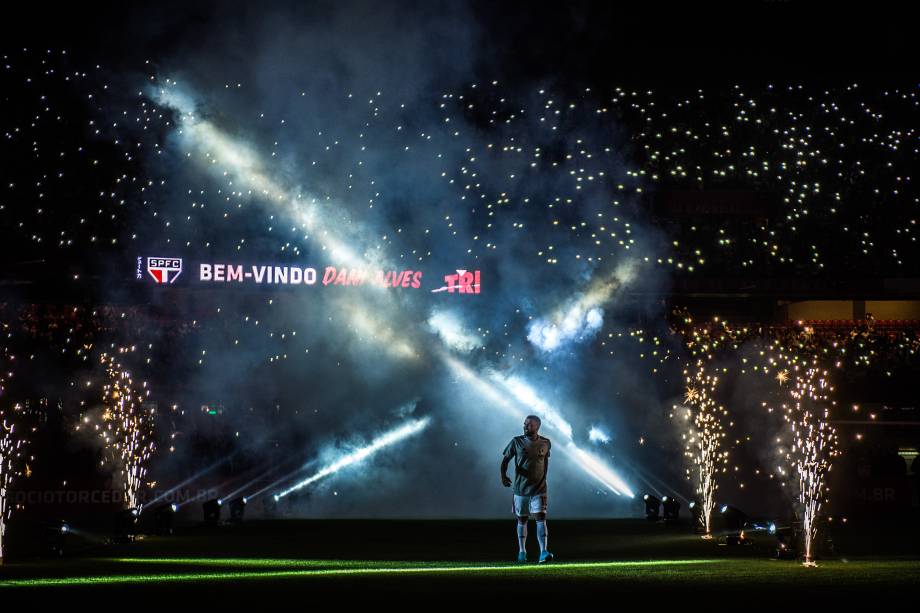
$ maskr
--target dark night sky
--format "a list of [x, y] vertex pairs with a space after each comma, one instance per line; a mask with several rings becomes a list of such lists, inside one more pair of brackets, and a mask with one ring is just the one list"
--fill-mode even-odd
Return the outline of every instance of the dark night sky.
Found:
[[[488, 70], [506, 70], [506, 78], [530, 78], [563, 74], [573, 80], [595, 80], [608, 74], [638, 80], [666, 78], [680, 80], [765, 77], [872, 76], [909, 75], [918, 46], [906, 3], [882, 3], [843, 5], [838, 3], [778, 1], [717, 3], [622, 3], [581, 1], [556, 3], [474, 1], [468, 4], [481, 32], [480, 46], [490, 50]], [[39, 4], [25, 9], [17, 20], [5, 20], [5, 38], [29, 45], [50, 44], [105, 59], [109, 66], [160, 53], [197, 30], [206, 31], [216, 23], [257, 21], [265, 12], [282, 11], [296, 15], [310, 10], [306, 3], [262, 3], [230, 8], [226, 2], [186, 2], [127, 3], [107, 1], [56, 6], [51, 12]], [[426, 10], [432, 3], [393, 3], [393, 12]]]

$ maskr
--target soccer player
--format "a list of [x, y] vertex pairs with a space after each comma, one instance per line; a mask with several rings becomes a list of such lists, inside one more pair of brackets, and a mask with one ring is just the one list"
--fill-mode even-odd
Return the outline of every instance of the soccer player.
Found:
[[527, 562], [526, 545], [529, 515], [533, 514], [536, 521], [537, 539], [540, 549], [539, 563], [551, 562], [554, 557], [547, 547], [548, 532], [546, 524], [547, 502], [547, 476], [551, 445], [550, 440], [538, 434], [541, 423], [540, 417], [530, 415], [525, 418], [523, 426], [524, 435], [513, 437], [504, 450], [500, 471], [503, 486], [512, 487], [512, 481], [506, 474], [507, 467], [513, 459], [515, 468], [512, 512], [517, 518], [517, 532], [519, 548], [518, 562]]

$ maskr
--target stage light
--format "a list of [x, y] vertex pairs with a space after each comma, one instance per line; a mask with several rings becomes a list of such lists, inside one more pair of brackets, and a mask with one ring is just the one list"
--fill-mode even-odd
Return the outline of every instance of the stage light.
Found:
[[202, 504], [203, 515], [204, 523], [207, 525], [216, 526], [220, 519], [222, 500], [218, 498], [219, 499], [211, 499]]
[[262, 509], [263, 517], [268, 518], [274, 518], [277, 514], [277, 509], [279, 497], [277, 495], [262, 497]]
[[166, 536], [173, 534], [173, 526], [175, 513], [178, 507], [175, 503], [170, 504], [165, 504], [158, 507], [154, 510], [155, 533], [159, 535]]
[[247, 501], [246, 497], [240, 497], [229, 502], [230, 521], [234, 523], [239, 523], [243, 521]]
[[701, 533], [705, 532], [705, 527], [703, 517], [703, 508], [699, 501], [693, 499], [688, 505], [691, 515], [693, 527], [695, 533]]
[[670, 524], [675, 524], [679, 521], [680, 501], [670, 497], [666, 496], [662, 498], [663, 516], [665, 523]]
[[744, 525], [747, 520], [747, 515], [738, 508], [726, 504], [721, 507], [720, 511], [725, 523], [725, 528], [730, 531], [739, 532], [742, 530]]
[[114, 541], [122, 543], [135, 541], [137, 530], [137, 525], [140, 513], [139, 509], [131, 507], [116, 513], [115, 520]]
[[647, 521], [656, 521], [659, 519], [660, 515], [661, 500], [649, 494], [645, 494], [643, 497], [645, 504], [645, 513]]
[[64, 557], [66, 536], [72, 531], [69, 525], [65, 520], [58, 520], [46, 523], [45, 527], [46, 549], [47, 554], [52, 557]]

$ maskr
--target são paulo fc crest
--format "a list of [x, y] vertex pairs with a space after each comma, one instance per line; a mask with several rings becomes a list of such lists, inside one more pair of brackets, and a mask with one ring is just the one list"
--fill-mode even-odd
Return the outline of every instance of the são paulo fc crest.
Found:
[[147, 257], [147, 271], [154, 279], [158, 284], [173, 283], [182, 272], [182, 258], [169, 258]]

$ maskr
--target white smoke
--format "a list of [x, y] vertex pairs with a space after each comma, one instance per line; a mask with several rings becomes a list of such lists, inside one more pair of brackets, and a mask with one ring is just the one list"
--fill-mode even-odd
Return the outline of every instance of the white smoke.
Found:
[[573, 342], [580, 342], [594, 337], [603, 324], [603, 309], [595, 306], [586, 311], [581, 304], [575, 304], [568, 309], [560, 320], [554, 322], [542, 318], [535, 320], [529, 325], [527, 338], [534, 345], [545, 352], [551, 352]]
[[637, 262], [631, 259], [618, 264], [615, 270], [608, 274], [595, 277], [584, 291], [558, 308], [550, 316], [538, 318], [529, 324], [527, 338], [535, 346], [544, 352], [553, 352], [570, 344], [593, 339], [603, 324], [604, 311], [602, 307], [610, 302], [614, 297], [616, 292], [636, 277]]
[[447, 311], [435, 310], [429, 318], [427, 323], [430, 329], [439, 336], [443, 343], [452, 350], [461, 353], [468, 353], [481, 346], [481, 338], [465, 330], [462, 323], [456, 315]]
[[592, 426], [589, 432], [589, 440], [596, 444], [605, 444], [610, 442], [611, 438], [604, 430], [597, 426]]

